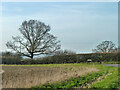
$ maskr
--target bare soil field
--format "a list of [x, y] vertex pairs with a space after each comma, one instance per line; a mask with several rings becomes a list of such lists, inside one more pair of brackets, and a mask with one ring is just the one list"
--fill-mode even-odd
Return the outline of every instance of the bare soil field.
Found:
[[72, 77], [76, 77], [97, 71], [98, 71], [98, 69], [91, 67], [75, 67], [71, 66], [57, 67], [50, 67], [34, 66], [11, 66], [7, 65], [9, 66], [2, 66], [2, 68], [4, 72], [2, 74], [2, 88], [31, 88], [33, 86], [37, 86], [47, 83], [53, 83], [66, 80], [70, 79]]

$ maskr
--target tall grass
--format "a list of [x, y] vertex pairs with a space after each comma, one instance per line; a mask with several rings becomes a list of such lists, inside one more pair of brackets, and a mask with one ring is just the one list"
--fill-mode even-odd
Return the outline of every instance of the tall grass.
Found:
[[2, 77], [3, 81], [2, 79], [3, 88], [29, 88], [33, 86], [37, 86], [42, 85], [46, 83], [52, 83], [61, 81], [68, 80], [72, 77], [76, 77], [97, 71], [97, 69], [92, 67], [88, 67], [90, 66], [86, 64], [62, 64], [64, 65], [60, 64], [52, 64], [48, 65], [44, 64], [45, 65], [18, 65], [20, 66], [16, 65], [3, 65], [3, 70], [5, 71], [2, 75]]
[[[74, 87], [79, 88], [77, 87], [81, 88], [85, 88], [83, 87], [90, 88], [118, 88], [118, 68], [116, 67], [111, 67], [99, 65], [87, 65], [90, 66], [95, 67], [99, 69], [99, 70], [98, 72], [90, 73], [86, 75], [81, 76], [76, 78], [71, 78], [70, 80], [62, 82], [55, 83], [53, 84], [48, 84], [50, 83], [43, 85], [34, 87], [31, 89], [46, 88], [76, 88]], [[105, 77], [100, 81], [97, 81], [97, 82], [93, 84], [91, 83], [96, 81], [96, 79], [102, 76], [106, 76], [105, 75], [107, 76]], [[74, 64], [74, 66], [78, 66], [80, 64]], [[89, 85], [89, 87], [86, 85], [90, 84], [92, 85]]]

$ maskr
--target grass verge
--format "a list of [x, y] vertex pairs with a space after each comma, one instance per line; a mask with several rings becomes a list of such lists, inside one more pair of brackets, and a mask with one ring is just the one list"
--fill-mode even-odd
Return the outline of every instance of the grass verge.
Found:
[[119, 78], [118, 80], [119, 77], [118, 72], [118, 68], [116, 67], [108, 67], [110, 68], [109, 71], [109, 75], [108, 75], [103, 79], [100, 81], [98, 81], [90, 86], [90, 88], [113, 88], [111, 89], [116, 88], [120, 88], [119, 85], [119, 80], [118, 82]]
[[[100, 81], [98, 81], [95, 83], [91, 85], [90, 86], [89, 88], [116, 88], [120, 87], [118, 85], [118, 69], [117, 67], [113, 67], [100, 65], [95, 65], [91, 64], [93, 65], [85, 64], [90, 67], [95, 67], [99, 69], [99, 70], [98, 72], [90, 73], [89, 73], [86, 75], [81, 76], [76, 78], [71, 78], [70, 80], [54, 83], [53, 84], [47, 83], [45, 84], [40, 86], [36, 86], [31, 88], [32, 90], [36, 89], [45, 88], [58, 88], [56, 89], [61, 88], [84, 88], [84, 87], [88, 88], [89, 87], [86, 85], [93, 83], [91, 82], [95, 82], [95, 80], [101, 76], [108, 74], [111, 74], [105, 77], [105, 78]], [[79, 66], [82, 64], [70, 64], [68, 65], [75, 66]]]

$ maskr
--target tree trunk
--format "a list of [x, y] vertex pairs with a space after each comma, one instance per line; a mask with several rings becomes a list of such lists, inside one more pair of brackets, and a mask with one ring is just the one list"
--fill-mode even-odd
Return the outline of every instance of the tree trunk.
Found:
[[33, 61], [33, 52], [31, 52], [31, 58]]

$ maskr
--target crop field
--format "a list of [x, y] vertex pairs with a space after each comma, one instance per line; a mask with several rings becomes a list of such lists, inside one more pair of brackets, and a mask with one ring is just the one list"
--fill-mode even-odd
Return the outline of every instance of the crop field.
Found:
[[83, 63], [79, 64], [51, 64], [33, 65], [3, 65], [2, 68], [4, 72], [2, 74], [2, 88], [29, 88], [33, 89], [44, 88], [116, 88], [120, 87], [117, 85], [119, 84], [118, 79], [118, 68], [116, 67], [112, 67], [104, 66], [97, 64], [86, 64]]

